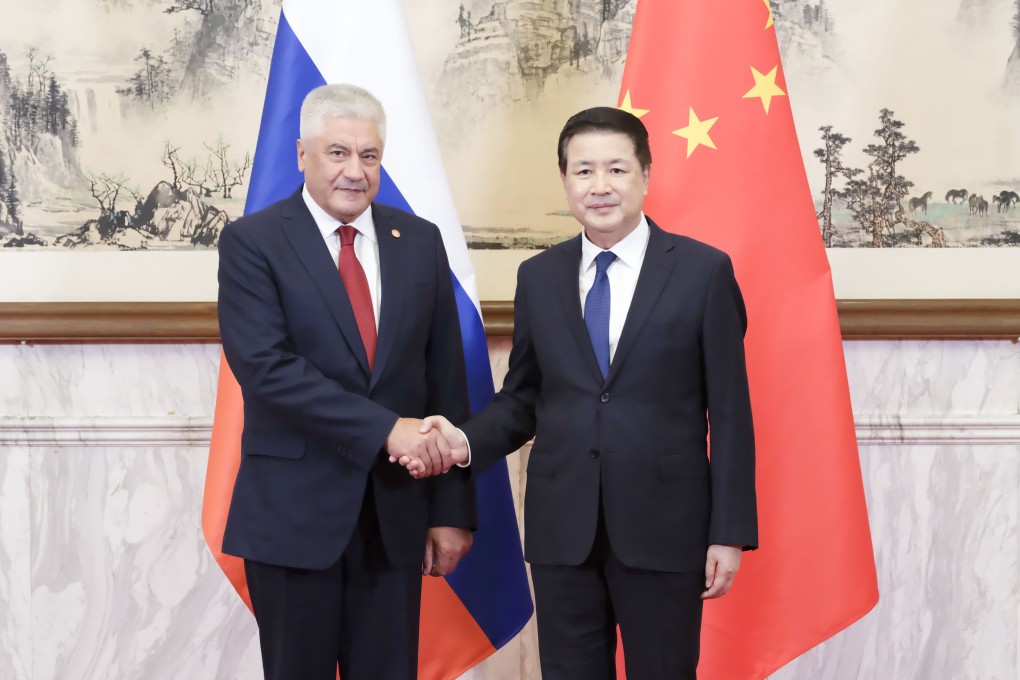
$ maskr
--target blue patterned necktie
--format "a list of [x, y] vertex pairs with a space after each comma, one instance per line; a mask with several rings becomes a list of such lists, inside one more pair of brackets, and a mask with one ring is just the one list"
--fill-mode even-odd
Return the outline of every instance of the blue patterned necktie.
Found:
[[595, 256], [596, 272], [593, 284], [586, 296], [584, 318], [592, 344], [603, 378], [607, 376], [610, 362], [609, 339], [610, 299], [610, 285], [607, 274], [608, 267], [616, 259], [616, 255], [610, 251], [604, 251]]

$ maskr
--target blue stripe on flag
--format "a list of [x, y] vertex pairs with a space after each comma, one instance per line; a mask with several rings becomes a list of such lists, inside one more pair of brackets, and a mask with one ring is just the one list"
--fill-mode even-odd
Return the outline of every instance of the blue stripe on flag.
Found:
[[[533, 612], [526, 572], [522, 567], [523, 558], [506, 463], [503, 459], [477, 478], [478, 528], [474, 535], [474, 544], [452, 575], [446, 577], [449, 584], [495, 648], [500, 648], [521, 630]], [[480, 412], [492, 399], [494, 392], [484, 328], [476, 307], [457, 279], [453, 276], [464, 350], [470, 402], [472, 413]], [[413, 213], [408, 203], [390, 177], [384, 170], [377, 199], [387, 205]]]
[[303, 176], [297, 166], [296, 141], [299, 137], [300, 121], [300, 106], [309, 91], [326, 83], [287, 21], [285, 14], [281, 12], [270, 69], [267, 90], [245, 208], [245, 214], [255, 212], [289, 196], [303, 183]]

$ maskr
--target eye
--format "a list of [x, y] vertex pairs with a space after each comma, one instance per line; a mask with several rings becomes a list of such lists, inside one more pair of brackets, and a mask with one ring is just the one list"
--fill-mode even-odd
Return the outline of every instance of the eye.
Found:
[[625, 172], [625, 170], [621, 168], [612, 168], [611, 171], [612, 174], [617, 174], [617, 175], [626, 173]]

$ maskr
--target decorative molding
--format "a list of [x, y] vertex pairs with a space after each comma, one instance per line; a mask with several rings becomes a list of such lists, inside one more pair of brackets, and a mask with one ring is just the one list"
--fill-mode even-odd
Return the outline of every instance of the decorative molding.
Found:
[[[215, 302], [165, 302], [155, 303], [89, 302], [61, 303], [0, 303], [0, 343], [219, 343]], [[1017, 339], [1020, 335], [1020, 300], [843, 300], [836, 302], [843, 339], [893, 339], [916, 338], [951, 339]], [[509, 301], [486, 301], [481, 303], [486, 333], [491, 336], [511, 336], [513, 323], [513, 303]]]
[[[208, 446], [212, 427], [212, 418], [169, 417], [112, 418], [28, 418], [0, 418], [0, 447], [94, 448], [99, 447], [147, 447], [204, 448]], [[862, 415], [854, 419], [858, 441], [861, 445], [922, 445], [926, 444], [979, 445], [1020, 445], [1020, 415], [1014, 414], [931, 416]]]
[[989, 414], [985, 415], [865, 415], [855, 417], [855, 427], [859, 444], [893, 444], [900, 443], [908, 445], [940, 444], [983, 445], [1020, 445], [1020, 414]]
[[25, 417], [21, 418], [0, 418], [0, 446], [76, 448], [111, 447], [208, 447], [212, 428], [212, 418], [168, 417], [119, 417], [71, 418]]

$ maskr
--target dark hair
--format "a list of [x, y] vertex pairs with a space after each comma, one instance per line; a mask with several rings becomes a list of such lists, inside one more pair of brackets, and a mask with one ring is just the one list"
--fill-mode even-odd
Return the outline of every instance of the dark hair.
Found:
[[643, 170], [648, 169], [652, 162], [647, 130], [642, 122], [631, 113], [612, 107], [594, 107], [579, 112], [568, 119], [560, 134], [558, 144], [558, 160], [561, 173], [565, 173], [567, 162], [566, 152], [569, 142], [575, 135], [589, 132], [606, 133], [621, 133], [627, 135], [633, 142], [636, 156]]

